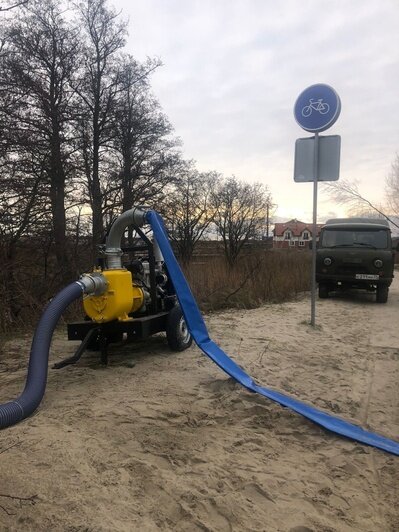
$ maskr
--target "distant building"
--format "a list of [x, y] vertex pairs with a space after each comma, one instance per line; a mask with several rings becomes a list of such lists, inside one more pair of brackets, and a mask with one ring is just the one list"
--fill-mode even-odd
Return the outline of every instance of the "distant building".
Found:
[[[284, 223], [275, 223], [273, 234], [273, 249], [280, 249], [289, 248], [294, 249], [309, 249], [309, 244], [312, 240], [313, 223], [305, 223], [295, 219], [289, 221]], [[321, 228], [325, 224], [317, 224], [317, 233], [316, 238], [318, 242]]]

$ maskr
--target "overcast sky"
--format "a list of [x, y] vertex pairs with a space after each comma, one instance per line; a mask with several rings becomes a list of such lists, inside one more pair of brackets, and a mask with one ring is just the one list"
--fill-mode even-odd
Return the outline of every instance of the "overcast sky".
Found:
[[[138, 59], [157, 56], [163, 61], [163, 66], [153, 76], [152, 87], [182, 142], [185, 157], [196, 159], [199, 170], [216, 170], [227, 176], [233, 174], [243, 180], [264, 182], [268, 185], [278, 206], [277, 215], [283, 218], [296, 217], [305, 221], [312, 220], [312, 183], [296, 184], [293, 180], [294, 146], [296, 138], [310, 136], [294, 121], [293, 108], [296, 98], [303, 89], [315, 83], [330, 84], [341, 96], [342, 108], [340, 117], [334, 126], [323, 134], [338, 134], [342, 136], [341, 178], [360, 180], [361, 191], [373, 201], [384, 200], [384, 181], [399, 147], [399, 0], [280, 0], [109, 0], [129, 21], [128, 51]], [[344, 214], [344, 210], [322, 194], [319, 198], [319, 219]]]

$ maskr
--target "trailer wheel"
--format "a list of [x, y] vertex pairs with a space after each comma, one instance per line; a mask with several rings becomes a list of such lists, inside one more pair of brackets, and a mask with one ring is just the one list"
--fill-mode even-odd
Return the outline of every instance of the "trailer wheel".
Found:
[[376, 302], [379, 303], [386, 303], [388, 299], [388, 295], [389, 289], [387, 286], [377, 286], [376, 297]]
[[167, 339], [169, 347], [174, 351], [182, 351], [190, 347], [192, 343], [192, 337], [188, 329], [181, 309], [179, 305], [175, 305], [169, 313], [167, 321], [166, 332]]

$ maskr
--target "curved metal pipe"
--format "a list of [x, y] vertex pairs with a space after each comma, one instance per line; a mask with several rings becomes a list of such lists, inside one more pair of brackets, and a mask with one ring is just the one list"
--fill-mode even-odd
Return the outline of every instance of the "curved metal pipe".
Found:
[[108, 269], [118, 269], [122, 268], [122, 264], [121, 257], [122, 253], [121, 248], [121, 243], [122, 237], [127, 227], [131, 225], [135, 225], [139, 227], [146, 223], [146, 215], [147, 211], [145, 207], [136, 207], [124, 212], [116, 219], [111, 228], [106, 240], [106, 248], [105, 252], [107, 259], [107, 265]]

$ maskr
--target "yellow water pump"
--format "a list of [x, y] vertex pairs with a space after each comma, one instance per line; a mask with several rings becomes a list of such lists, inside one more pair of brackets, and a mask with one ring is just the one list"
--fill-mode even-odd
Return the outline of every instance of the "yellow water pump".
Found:
[[98, 323], [108, 322], [113, 320], [126, 321], [131, 320], [128, 315], [138, 310], [143, 306], [145, 298], [144, 293], [142, 288], [134, 284], [131, 272], [123, 268], [119, 269], [112, 269], [99, 272], [106, 278], [107, 284], [107, 290], [101, 295], [90, 295], [84, 298], [83, 303], [84, 309], [87, 315], [94, 321]]

